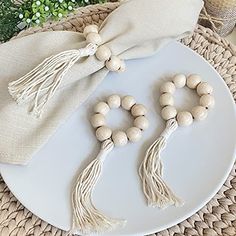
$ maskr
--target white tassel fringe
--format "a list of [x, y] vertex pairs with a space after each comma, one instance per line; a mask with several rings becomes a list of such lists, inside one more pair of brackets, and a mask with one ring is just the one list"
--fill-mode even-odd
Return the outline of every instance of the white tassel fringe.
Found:
[[110, 153], [114, 146], [113, 142], [111, 140], [107, 140], [102, 143], [101, 149], [96, 159], [91, 162], [83, 171], [79, 176], [77, 180], [72, 193], [73, 223], [71, 232], [75, 232], [78, 230], [84, 234], [99, 233], [106, 232], [112, 230], [118, 226], [122, 226], [125, 224], [125, 220], [120, 220], [112, 219], [104, 215], [98, 211], [92, 202], [92, 192], [102, 172], [103, 163], [107, 155]]
[[8, 89], [10, 94], [15, 101], [19, 104], [29, 101], [33, 101], [33, 106], [30, 110], [36, 117], [40, 116], [43, 109], [46, 104], [51, 98], [60, 85], [63, 78], [70, 68], [81, 58], [87, 56], [94, 55], [97, 49], [97, 45], [93, 44], [89, 44], [84, 48], [76, 50], [70, 50], [62, 52], [56, 55], [50, 57], [46, 59], [40, 64], [35, 68], [24, 76], [17, 80], [9, 83]]
[[167, 185], [162, 178], [162, 171], [161, 152], [165, 147], [168, 139], [171, 134], [177, 129], [178, 125], [177, 121], [174, 119], [172, 119], [167, 121], [165, 129], [158, 139], [150, 146], [146, 153], [144, 160], [141, 165], [139, 169], [139, 174], [141, 178], [143, 187], [143, 191], [147, 199], [149, 206], [156, 207], [165, 208], [173, 204], [177, 206], [182, 205], [182, 201], [175, 196], [175, 195]]

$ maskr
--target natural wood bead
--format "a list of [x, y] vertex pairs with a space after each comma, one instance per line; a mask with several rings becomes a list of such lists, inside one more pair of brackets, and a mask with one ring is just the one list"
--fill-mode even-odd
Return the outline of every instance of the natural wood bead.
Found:
[[193, 108], [191, 112], [194, 119], [198, 121], [200, 121], [204, 120], [207, 116], [207, 109], [205, 107], [201, 106], [197, 106]]
[[196, 74], [192, 74], [188, 76], [187, 79], [187, 87], [191, 89], [196, 89], [196, 88], [201, 81], [201, 77], [198, 75]]
[[173, 78], [172, 80], [176, 88], [183, 88], [186, 84], [186, 76], [183, 74], [176, 74]]
[[99, 45], [102, 41], [102, 40], [99, 34], [97, 33], [89, 33], [86, 37], [86, 39], [87, 43], [91, 43]]
[[177, 121], [179, 126], [188, 126], [192, 124], [193, 120], [192, 114], [190, 112], [184, 111], [182, 112], [178, 112], [177, 117]]
[[105, 126], [103, 126], [99, 127], [96, 131], [96, 136], [98, 140], [102, 142], [103, 141], [104, 141], [110, 138], [112, 134], [112, 130], [109, 128]]
[[133, 127], [129, 128], [126, 132], [127, 136], [129, 140], [129, 141], [134, 142], [136, 142], [140, 140], [142, 135], [142, 133], [140, 129], [136, 127]]
[[97, 128], [101, 126], [104, 126], [106, 122], [105, 117], [104, 115], [99, 113], [100, 114], [96, 114], [91, 117], [91, 125], [95, 128]]
[[162, 107], [167, 106], [173, 106], [174, 104], [174, 99], [172, 95], [173, 94], [167, 93], [165, 93], [161, 95], [159, 99], [159, 102]]
[[161, 115], [164, 120], [168, 120], [174, 118], [177, 114], [177, 109], [176, 111], [175, 107], [171, 106], [167, 106], [163, 108], [161, 112]]
[[199, 96], [201, 96], [207, 94], [211, 94], [213, 91], [212, 85], [211, 87], [207, 82], [201, 82], [197, 87], [197, 92]]
[[126, 133], [122, 131], [115, 131], [112, 135], [112, 139], [116, 147], [117, 146], [123, 146], [127, 144], [128, 140]]
[[121, 66], [121, 60], [116, 56], [111, 56], [111, 57], [110, 59], [106, 61], [106, 66], [109, 71], [114, 71], [114, 72], [119, 70]]
[[141, 116], [137, 117], [134, 121], [134, 126], [142, 130], [146, 130], [149, 126], [149, 122], [147, 118], [144, 116]]
[[114, 108], [119, 108], [121, 104], [121, 99], [119, 95], [112, 95], [108, 97], [107, 102], [109, 106], [111, 109]]
[[207, 95], [202, 95], [200, 98], [200, 105], [204, 107], [209, 108], [209, 109], [214, 107], [215, 103], [214, 97], [212, 95], [206, 94]]
[[110, 109], [107, 103], [103, 102], [99, 102], [94, 108], [94, 112], [96, 113], [100, 113], [104, 115], [104, 116], [108, 113]]
[[119, 68], [118, 72], [124, 72], [126, 69], [126, 65], [124, 61], [125, 60], [121, 60], [120, 68]]
[[147, 112], [147, 110], [145, 106], [141, 104], [135, 104], [131, 109], [131, 114], [135, 117], [140, 116], [144, 116]]
[[127, 95], [129, 96], [126, 96], [122, 99], [121, 104], [122, 108], [124, 108], [126, 110], [130, 110], [132, 107], [136, 102], [134, 98], [134, 97]]
[[102, 61], [106, 61], [107, 60], [111, 57], [111, 52], [109, 48], [107, 46], [103, 45], [101, 46], [99, 46], [96, 52], [96, 56], [98, 60]]
[[174, 93], [176, 89], [174, 83], [172, 82], [165, 82], [160, 88], [160, 92], [163, 93], [168, 93], [173, 94]]
[[83, 33], [83, 34], [85, 37], [90, 33], [98, 33], [98, 26], [96, 25], [89, 25], [85, 27]]

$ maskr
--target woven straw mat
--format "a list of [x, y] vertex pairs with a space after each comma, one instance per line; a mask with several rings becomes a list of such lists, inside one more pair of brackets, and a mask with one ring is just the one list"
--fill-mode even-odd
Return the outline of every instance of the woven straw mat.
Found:
[[[235, 165], [232, 171], [224, 185], [214, 198], [202, 209], [194, 215], [183, 222], [173, 227], [158, 233], [157, 236], [213, 236], [217, 235], [228, 236], [236, 236], [236, 169]], [[65, 236], [66, 233], [48, 224], [37, 217], [30, 212], [13, 196], [1, 177], [0, 178], [0, 236], [24, 236], [28, 235], [37, 236]], [[183, 40], [182, 43], [193, 49], [211, 63], [224, 79], [228, 86], [235, 100], [236, 100], [236, 47], [208, 29], [198, 26], [192, 36]], [[28, 29], [20, 33], [17, 37], [21, 37], [25, 35], [32, 34], [37, 32], [53, 30], [59, 30], [82, 31], [85, 25], [93, 23], [100, 24], [110, 12], [118, 6], [118, 3], [108, 3], [101, 5], [94, 5], [78, 9], [74, 14], [59, 22], [45, 24], [43, 28], [38, 28]]]

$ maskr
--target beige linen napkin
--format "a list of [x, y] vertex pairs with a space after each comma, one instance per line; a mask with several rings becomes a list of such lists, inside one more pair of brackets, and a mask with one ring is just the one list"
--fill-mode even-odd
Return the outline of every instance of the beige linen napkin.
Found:
[[[19, 105], [13, 100], [8, 91], [8, 86], [9, 82], [16, 80], [27, 73], [49, 56], [70, 49], [77, 49], [86, 46], [85, 39], [82, 34], [73, 32], [46, 32], [32, 35], [11, 41], [4, 44], [0, 45], [0, 161], [13, 164], [27, 164], [31, 159], [34, 153], [45, 143], [55, 131], [66, 119], [75, 110], [91, 95], [98, 85], [102, 82], [109, 71], [104, 67], [104, 63], [97, 60], [95, 56], [91, 56], [77, 62], [70, 70], [63, 79], [62, 84], [55, 94], [47, 104], [41, 117], [37, 119], [28, 112], [30, 102]], [[194, 29], [197, 22], [198, 16], [203, 4], [202, 0], [129, 0], [122, 2], [121, 6], [111, 13], [102, 24], [99, 30], [103, 43], [110, 47], [113, 55], [117, 55], [124, 60], [149, 56], [157, 52], [164, 45], [172, 40], [180, 39], [190, 34]]]

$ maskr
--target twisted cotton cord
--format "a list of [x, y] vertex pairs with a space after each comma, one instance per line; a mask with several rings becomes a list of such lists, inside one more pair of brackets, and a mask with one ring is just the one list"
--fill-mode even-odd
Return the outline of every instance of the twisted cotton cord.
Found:
[[177, 129], [178, 125], [177, 121], [174, 119], [172, 119], [167, 121], [165, 130], [161, 134], [159, 138], [151, 145], [147, 151], [144, 159], [139, 169], [139, 174], [142, 181], [144, 195], [146, 196], [149, 206], [164, 208], [172, 204], [177, 206], [181, 204], [181, 202], [175, 195], [167, 185], [162, 178], [162, 173], [163, 171], [161, 159], [161, 152], [166, 146], [167, 141], [173, 132]]
[[175, 119], [171, 119], [166, 122], [166, 127], [162, 133], [161, 133], [160, 137], [162, 137], [167, 140], [168, 140], [172, 133], [178, 128], [178, 124], [176, 120]]
[[218, 24], [222, 26], [223, 25], [223, 21], [224, 19], [216, 17], [214, 17], [209, 14], [208, 13], [205, 6], [204, 6], [201, 13], [200, 12], [199, 19], [206, 20], [211, 24], [213, 29], [216, 31], [217, 29], [216, 24]]
[[104, 215], [97, 210], [92, 201], [92, 193], [95, 186], [102, 172], [102, 166], [104, 161], [106, 157], [112, 150], [114, 146], [113, 142], [111, 140], [107, 140], [102, 143], [101, 149], [96, 159], [91, 162], [83, 171], [79, 176], [76, 181], [74, 188], [72, 192], [72, 201], [73, 219], [72, 232], [76, 232], [78, 230], [84, 234], [99, 233], [111, 230], [118, 226], [123, 226], [125, 223], [125, 221], [121, 220], [112, 219]]
[[97, 44], [89, 44], [84, 48], [76, 50], [70, 50], [62, 52], [56, 55], [50, 57], [46, 59], [40, 64], [31, 71], [24, 76], [17, 80], [9, 83], [8, 89], [10, 94], [13, 98], [19, 104], [23, 103], [28, 100], [33, 101], [33, 106], [31, 111], [36, 117], [40, 116], [46, 104], [54, 95], [56, 91], [59, 87], [61, 83], [63, 78], [70, 68], [81, 58], [87, 56], [94, 55], [97, 49]]
[[207, 20], [211, 25], [213, 30], [214, 31], [216, 32], [218, 28], [216, 25], [217, 23], [219, 26], [223, 26], [225, 21], [229, 21], [234, 20], [236, 19], [236, 17], [231, 17], [225, 18], [215, 17], [209, 14], [208, 13], [206, 7], [203, 7], [202, 11], [199, 16], [199, 19], [203, 20]]

